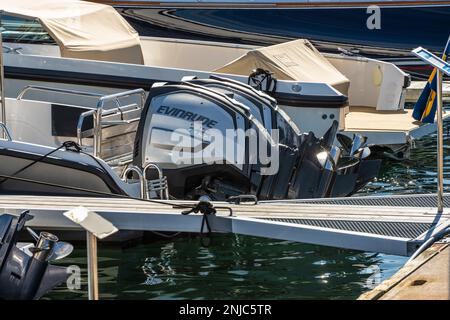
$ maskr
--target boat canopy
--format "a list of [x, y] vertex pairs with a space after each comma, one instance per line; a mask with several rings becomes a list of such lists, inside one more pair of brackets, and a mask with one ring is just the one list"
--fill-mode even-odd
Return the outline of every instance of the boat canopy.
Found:
[[42, 26], [59, 46], [63, 57], [120, 62], [125, 63], [143, 64], [143, 57], [139, 35], [113, 7], [84, 1], [72, 0], [22, 0], [18, 1], [0, 0], [0, 10], [4, 14], [38, 20]]
[[284, 80], [290, 80], [306, 82], [312, 82], [327, 83], [343, 94], [347, 96], [349, 87], [350, 81], [341, 73], [306, 39], [300, 39], [271, 46], [258, 48], [249, 51], [240, 57], [220, 68], [214, 71], [222, 73], [246, 75], [251, 74], [254, 69], [260, 68], [271, 71], [277, 79]]

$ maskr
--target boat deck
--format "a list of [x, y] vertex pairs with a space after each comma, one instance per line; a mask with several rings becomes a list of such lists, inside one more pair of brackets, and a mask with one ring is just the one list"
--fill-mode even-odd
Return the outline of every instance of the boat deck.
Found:
[[[423, 124], [417, 121], [412, 118], [412, 110], [408, 109], [397, 111], [378, 111], [373, 108], [365, 107], [350, 107], [350, 110], [345, 119], [345, 132], [350, 133], [360, 133], [368, 138], [368, 142], [372, 145], [403, 145], [412, 143], [412, 141], [436, 131], [436, 124]], [[450, 112], [445, 112], [443, 118], [445, 120], [449, 118]]]
[[[390, 197], [390, 203], [383, 203], [385, 197], [307, 200], [301, 201], [281, 201], [263, 202], [256, 205], [243, 204], [239, 205], [216, 202], [217, 214], [208, 218], [213, 232], [226, 232], [344, 248], [358, 250], [378, 252], [408, 256], [425, 240], [430, 229], [438, 228], [450, 218], [450, 209], [446, 209], [442, 215], [436, 215], [436, 209], [432, 207], [433, 195]], [[40, 229], [79, 230], [77, 226], [62, 215], [65, 211], [81, 205], [100, 214], [121, 230], [146, 231], [200, 232], [202, 218], [201, 214], [182, 215], [183, 208], [173, 206], [177, 204], [190, 205], [197, 203], [186, 201], [167, 201], [168, 205], [129, 199], [28, 196], [13, 196], [1, 195], [0, 206], [10, 213], [18, 213], [25, 209], [30, 209], [35, 218], [29, 222], [30, 226]], [[450, 203], [450, 195], [446, 195], [446, 203]], [[231, 208], [233, 215], [229, 216], [229, 210], [223, 207]], [[403, 205], [410, 202], [409, 206]]]

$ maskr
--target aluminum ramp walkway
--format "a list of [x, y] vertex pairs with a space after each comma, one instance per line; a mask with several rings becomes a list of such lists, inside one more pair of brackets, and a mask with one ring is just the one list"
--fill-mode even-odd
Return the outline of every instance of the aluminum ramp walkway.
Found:
[[[294, 203], [313, 204], [336, 205], [365, 206], [401, 207], [435, 207], [437, 203], [437, 196], [434, 194], [413, 194], [409, 195], [396, 195], [370, 196], [350, 197], [311, 199], [293, 199], [276, 201], [278, 203], [282, 202], [285, 203], [296, 202]], [[450, 207], [450, 193], [445, 193], [443, 198], [445, 207]], [[262, 201], [259, 203], [273, 203], [274, 201]]]
[[[237, 205], [215, 201], [214, 206], [231, 208], [234, 216], [229, 216], [229, 210], [218, 209], [215, 216], [209, 215], [208, 219], [214, 232], [227, 232], [350, 249], [368, 251], [407, 256], [411, 255], [427, 237], [431, 230], [440, 228], [450, 220], [450, 209], [445, 209], [443, 214], [438, 216], [435, 209], [436, 195], [408, 195], [404, 196], [358, 197], [332, 199], [289, 200], [262, 202], [256, 205], [245, 204]], [[18, 213], [28, 208], [35, 218], [29, 222], [30, 226], [40, 229], [76, 230], [80, 228], [61, 214], [66, 211], [81, 205], [100, 214], [121, 230], [154, 231], [199, 232], [201, 227], [202, 214], [181, 215], [183, 210], [172, 206], [129, 199], [80, 197], [15, 196], [0, 195], [0, 206], [5, 212]], [[191, 201], [166, 201], [172, 204], [196, 204]], [[446, 207], [450, 205], [450, 194], [445, 194]]]

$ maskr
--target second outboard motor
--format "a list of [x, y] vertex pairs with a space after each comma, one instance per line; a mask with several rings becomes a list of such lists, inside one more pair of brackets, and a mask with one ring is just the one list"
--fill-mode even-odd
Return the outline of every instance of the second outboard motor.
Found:
[[38, 299], [47, 292], [58, 285], [67, 280], [68, 276], [67, 268], [51, 265], [50, 266], [49, 261], [56, 260], [66, 256], [71, 253], [73, 248], [70, 244], [58, 241], [57, 237], [47, 232], [43, 232], [38, 236], [33, 233], [37, 237], [35, 245], [27, 246], [28, 250], [21, 250], [17, 245], [19, 233], [24, 227], [25, 223], [32, 218], [26, 211], [19, 216], [7, 214], [0, 215], [0, 299], [5, 300], [25, 300]]

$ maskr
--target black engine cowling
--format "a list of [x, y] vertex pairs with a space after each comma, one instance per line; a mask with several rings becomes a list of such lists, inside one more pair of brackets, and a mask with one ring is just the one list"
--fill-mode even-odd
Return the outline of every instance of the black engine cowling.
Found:
[[[29, 255], [17, 247], [19, 233], [23, 228], [26, 222], [32, 218], [26, 211], [19, 216], [7, 214], [0, 215], [0, 299], [7, 300], [25, 300], [38, 299], [44, 294], [57, 285], [67, 280], [69, 276], [66, 267], [53, 266], [49, 264], [48, 257], [51, 255], [50, 248], [46, 248], [34, 247], [35, 250], [33, 255]], [[55, 236], [46, 233], [44, 234], [51, 238]], [[52, 240], [58, 242], [57, 238]]]

